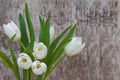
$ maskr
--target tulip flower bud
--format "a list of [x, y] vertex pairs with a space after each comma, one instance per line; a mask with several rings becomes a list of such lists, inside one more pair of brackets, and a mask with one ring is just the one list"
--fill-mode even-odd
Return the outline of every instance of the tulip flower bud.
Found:
[[17, 41], [20, 40], [21, 36], [20, 30], [19, 29], [16, 24], [12, 21], [9, 21], [11, 22], [6, 25], [7, 24], [3, 24], [3, 28], [5, 33], [10, 39], [16, 34], [15, 39], [14, 37], [13, 41]]
[[64, 50], [66, 55], [69, 56], [71, 56], [77, 54], [81, 52], [85, 46], [85, 42], [83, 45], [82, 42], [82, 38], [80, 37], [75, 37], [73, 38], [72, 38], [71, 42], [67, 44], [67, 45]]
[[55, 31], [54, 26], [51, 26], [50, 29], [50, 42], [51, 44], [54, 39], [55, 35]]
[[37, 75], [41, 75], [46, 72], [47, 68], [47, 65], [45, 63], [38, 61], [34, 61], [32, 64], [32, 69], [33, 73]]
[[32, 61], [30, 57], [28, 57], [30, 56], [25, 53], [21, 53], [19, 56], [19, 58], [17, 60], [18, 66], [22, 69], [29, 69], [31, 67], [32, 63]]
[[33, 47], [34, 53], [33, 51], [33, 56], [38, 59], [42, 59], [46, 57], [47, 53], [47, 48], [42, 42], [38, 43], [35, 42], [34, 45], [34, 49]]

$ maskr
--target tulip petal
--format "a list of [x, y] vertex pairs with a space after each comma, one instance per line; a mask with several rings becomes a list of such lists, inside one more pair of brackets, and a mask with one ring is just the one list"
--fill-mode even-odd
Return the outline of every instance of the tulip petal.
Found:
[[20, 40], [21, 34], [19, 29], [16, 24], [12, 21], [9, 21], [11, 22], [6, 25], [7, 24], [3, 24], [3, 28], [5, 33], [10, 39], [16, 34], [15, 39], [14, 37], [13, 41], [17, 41]]
[[55, 33], [55, 31], [54, 26], [51, 26], [50, 29], [50, 42], [51, 44], [54, 39]]
[[32, 64], [32, 69], [33, 73], [37, 75], [41, 75], [46, 72], [47, 68], [47, 65], [45, 63], [38, 61], [34, 61]]
[[42, 59], [46, 57], [47, 53], [47, 48], [42, 42], [38, 43], [39, 42], [34, 42], [34, 48], [33, 48], [34, 50], [33, 54], [35, 58], [40, 59]]
[[84, 48], [85, 44], [86, 43], [82, 44], [82, 38], [80, 37], [75, 37], [73, 38], [72, 38], [71, 42], [67, 44], [67, 45], [64, 50], [65, 50], [65, 54], [69, 56], [70, 56], [80, 53], [83, 48]]
[[30, 57], [28, 57], [30, 56], [25, 53], [21, 53], [19, 56], [19, 58], [17, 60], [18, 66], [22, 69], [29, 69], [31, 67], [32, 63], [32, 61]]

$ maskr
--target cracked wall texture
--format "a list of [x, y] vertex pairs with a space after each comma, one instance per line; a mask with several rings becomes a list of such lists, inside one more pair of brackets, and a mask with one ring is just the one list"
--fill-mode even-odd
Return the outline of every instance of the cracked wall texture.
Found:
[[[9, 49], [8, 44], [9, 40], [8, 39], [3, 32], [2, 23], [7, 23], [11, 20], [13, 20], [18, 26], [18, 17], [19, 13], [22, 13], [25, 17], [25, 11], [24, 6], [25, 2], [28, 2], [30, 8], [31, 16], [34, 26], [35, 26], [36, 34], [38, 34], [39, 26], [39, 21], [38, 16], [40, 15], [45, 18], [49, 17], [53, 26], [53, 24], [55, 25], [56, 33], [58, 34], [68, 25], [75, 23], [78, 25], [77, 30], [75, 34], [78, 36], [83, 37], [83, 41], [87, 44], [83, 51], [79, 54], [72, 57], [67, 57], [51, 75], [48, 79], [49, 80], [120, 80], [120, 17], [120, 1], [118, 0], [0, 0], [0, 48], [8, 53], [9, 53]], [[0, 64], [0, 80], [15, 80], [14, 76], [12, 74], [4, 65]], [[14, 43], [13, 46], [16, 53], [19, 53], [19, 47], [17, 43]]]

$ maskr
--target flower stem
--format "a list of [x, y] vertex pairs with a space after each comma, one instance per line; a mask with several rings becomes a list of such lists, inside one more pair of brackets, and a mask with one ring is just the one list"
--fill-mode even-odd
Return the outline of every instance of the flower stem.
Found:
[[29, 71], [24, 69], [23, 72], [23, 80], [29, 80]]
[[32, 80], [33, 74], [32, 76], [32, 71], [33, 70], [29, 69], [29, 80]]
[[27, 80], [29, 80], [29, 70], [26, 70], [27, 78]]
[[63, 61], [66, 56], [67, 55], [63, 55], [62, 58], [61, 56], [57, 62], [55, 62], [54, 66], [49, 69], [48, 70], [43, 77], [43, 80], [46, 80], [47, 78], [58, 65]]
[[26, 50], [26, 48], [25, 47], [21, 41], [19, 41], [19, 43], [24, 50]]
[[26, 73], [24, 69], [23, 72], [23, 80], [26, 80], [26, 77], [24, 76], [26, 76], [25, 72]]
[[12, 42], [14, 38], [16, 35], [14, 35], [10, 40], [10, 46], [9, 44], [10, 48], [10, 53], [12, 57], [12, 59], [14, 66], [13, 64], [14, 73], [16, 77], [17, 80], [20, 80], [20, 75], [18, 66], [16, 57], [14, 52], [12, 48]]
[[39, 75], [36, 80], [43, 80], [42, 77], [44, 75]]

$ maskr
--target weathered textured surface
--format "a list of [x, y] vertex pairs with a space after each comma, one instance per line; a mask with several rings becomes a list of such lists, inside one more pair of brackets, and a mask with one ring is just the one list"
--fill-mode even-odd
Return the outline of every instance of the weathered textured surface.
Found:
[[[78, 26], [77, 30], [76, 35], [79, 36], [83, 37], [84, 42], [86, 42], [86, 46], [83, 52], [82, 53], [72, 57], [67, 57], [64, 61], [53, 73], [49, 78], [48, 80], [120, 80], [120, 17], [120, 7], [119, 0], [0, 0], [0, 25], [1, 23], [0, 30], [0, 48], [4, 49], [8, 51], [8, 39], [3, 33], [2, 29], [2, 25], [3, 23], [7, 23], [10, 19], [11, 20], [15, 21], [18, 25], [18, 16], [19, 12], [23, 13], [24, 15], [24, 2], [28, 2], [30, 6], [30, 10], [32, 19], [36, 28], [36, 32], [38, 32], [39, 25], [38, 16], [40, 15], [46, 18], [46, 17], [50, 17], [51, 21], [52, 22], [50, 23], [55, 25], [56, 31], [58, 33], [65, 27], [70, 24], [77, 22]], [[6, 68], [1, 65], [0, 68], [0, 80], [14, 80], [14, 78]], [[16, 43], [14, 43], [15, 49], [16, 51], [19, 50], [19, 45], [18, 47]]]

